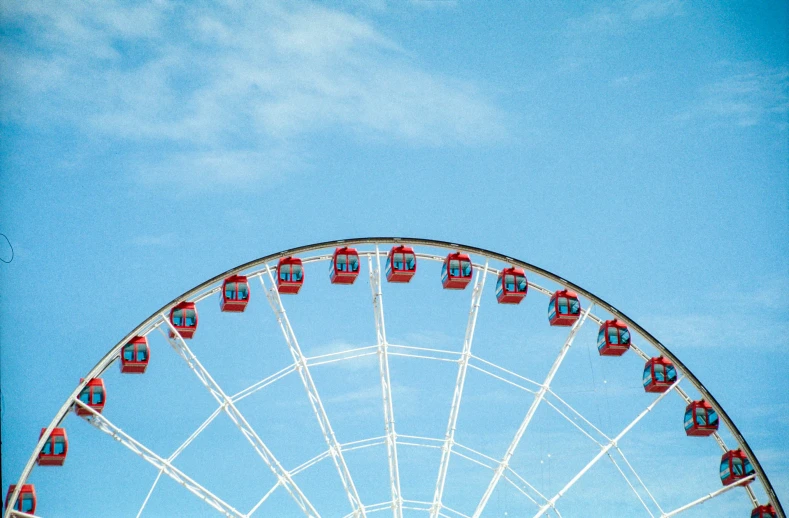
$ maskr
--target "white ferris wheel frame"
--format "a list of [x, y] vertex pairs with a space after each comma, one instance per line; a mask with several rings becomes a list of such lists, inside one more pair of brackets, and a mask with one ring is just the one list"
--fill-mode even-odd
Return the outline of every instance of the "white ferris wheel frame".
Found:
[[[742, 485], [754, 507], [760, 504], [748, 482], [758, 479], [780, 518], [786, 517], [776, 493], [752, 449], [726, 412], [701, 382], [668, 348], [626, 315], [592, 293], [557, 275], [515, 258], [476, 247], [422, 238], [371, 237], [322, 242], [278, 252], [233, 268], [193, 288], [159, 309], [119, 341], [84, 377], [54, 417], [39, 440], [21, 474], [3, 517], [35, 517], [12, 509], [35, 464], [36, 459], [53, 429], [59, 426], [75, 405], [88, 413], [83, 418], [99, 430], [105, 432], [158, 469], [157, 476], [138, 513], [139, 518], [162, 474], [169, 476], [218, 511], [230, 517], [247, 518], [255, 512], [279, 486], [285, 489], [307, 518], [321, 517], [292, 477], [330, 456], [336, 468], [352, 510], [345, 518], [355, 518], [390, 509], [394, 518], [402, 518], [404, 509], [429, 512], [431, 518], [442, 517], [479, 518], [499, 482], [503, 478], [539, 508], [533, 518], [552, 512], [561, 517], [555, 503], [603, 457], [608, 456], [650, 516], [656, 517], [611, 453], [613, 449], [664, 518], [670, 517]], [[675, 391], [689, 404], [693, 399], [678, 385], [685, 380], [691, 383], [717, 414], [753, 466], [756, 473], [671, 511], [663, 510], [619, 448], [617, 442], [669, 393]], [[167, 458], [159, 456], [78, 399], [80, 393], [90, 380], [100, 376], [118, 359], [123, 346], [136, 336], [144, 336], [158, 329], [187, 364], [220, 406]], [[579, 329], [587, 319], [600, 324], [605, 320], [591, 313], [596, 305], [620, 320], [675, 365], [679, 375], [675, 384], [659, 395], [615, 437], [608, 437], [549, 388]], [[477, 316], [487, 275], [497, 276], [500, 271], [488, 265], [491, 259], [518, 267], [572, 290], [590, 302], [570, 331], [543, 383], [536, 382], [471, 354]], [[223, 279], [239, 274], [258, 279], [273, 310], [294, 362], [231, 397], [221, 389], [169, 321], [168, 312], [181, 301], [198, 302], [220, 291]], [[311, 357], [303, 355], [277, 289], [271, 264], [284, 257], [337, 247], [371, 245], [375, 248], [358, 251], [360, 258], [367, 256], [377, 341], [375, 345]], [[401, 244], [459, 251], [484, 258], [486, 263], [473, 265], [476, 272], [471, 293], [471, 305], [461, 352], [391, 344], [386, 337], [381, 276], [381, 246]], [[232, 507], [171, 464], [178, 455], [222, 412], [227, 414], [275, 476], [277, 482], [246, 514]], [[285, 469], [236, 407], [237, 402], [294, 372], [299, 373], [328, 449], [290, 471]], [[546, 403], [601, 448], [597, 455], [552, 497], [542, 494], [508, 465], [540, 403]], [[310, 371], [310, 367], [374, 355], [378, 357], [384, 420], [384, 435], [343, 444], [337, 440]], [[389, 370], [389, 356], [419, 358], [457, 363], [458, 371], [444, 439], [397, 434], [395, 424]], [[469, 367], [535, 395], [503, 458], [494, 458], [454, 441], [465, 381]], [[391, 501], [363, 505], [342, 453], [385, 444], [388, 460]], [[439, 449], [442, 453], [432, 501], [407, 500], [401, 495], [397, 445]], [[450, 459], [454, 455], [488, 468], [494, 473], [472, 516], [447, 507], [442, 501]], [[331, 260], [331, 253], [301, 258], [304, 264]], [[416, 252], [419, 259], [443, 262], [446, 257]], [[529, 288], [551, 297], [552, 292], [528, 280]], [[643, 360], [651, 358], [633, 342], [629, 347]], [[717, 431], [713, 436], [724, 453], [730, 450]], [[586, 427], [579, 426], [567, 413], [581, 419]]]

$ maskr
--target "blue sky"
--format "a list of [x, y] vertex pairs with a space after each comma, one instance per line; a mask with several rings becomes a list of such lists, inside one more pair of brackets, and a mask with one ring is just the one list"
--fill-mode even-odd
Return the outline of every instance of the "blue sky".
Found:
[[[178, 294], [230, 267], [282, 249], [330, 239], [371, 235], [412, 235], [470, 244], [518, 257], [578, 283], [630, 315], [675, 352], [723, 404], [758, 455], [780, 496], [789, 494], [788, 316], [783, 297], [789, 287], [789, 71], [787, 2], [729, 2], [713, 5], [667, 0], [498, 4], [447, 1], [298, 3], [274, 2], [251, 6], [236, 2], [188, 4], [161, 0], [142, 5], [117, 2], [62, 4], [5, 1], [2, 12], [0, 99], [0, 230], [14, 243], [15, 261], [0, 266], [3, 415], [3, 491], [22, 469], [38, 435], [81, 376], [130, 329]], [[363, 324], [347, 327], [348, 336], [320, 336], [328, 321], [318, 300], [286, 302], [298, 307], [311, 349], [372, 341], [370, 306], [353, 306]], [[420, 343], [460, 347], [438, 319], [413, 321], [393, 303], [394, 336]], [[73, 473], [102, 461], [108, 486], [125, 473], [112, 464], [131, 455], [105, 438], [98, 438], [110, 461], [69, 458]], [[132, 458], [148, 486], [135, 490], [130, 509], [104, 508], [133, 515], [152, 481], [152, 469]], [[89, 439], [97, 434], [71, 416], [66, 426]], [[179, 390], [202, 390], [185, 372], [178, 373]], [[53, 494], [68, 494], [51, 470], [45, 476]], [[42, 515], [58, 516], [58, 507], [40, 495]], [[428, 281], [413, 293], [432, 301]], [[218, 367], [220, 374], [232, 380], [237, 366]], [[281, 341], [273, 326], [259, 331]], [[362, 302], [368, 287], [355, 286]], [[466, 296], [455, 311], [466, 312]]]

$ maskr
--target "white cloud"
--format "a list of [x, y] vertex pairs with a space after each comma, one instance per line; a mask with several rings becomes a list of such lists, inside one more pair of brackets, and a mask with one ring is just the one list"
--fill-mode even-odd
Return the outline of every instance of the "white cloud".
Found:
[[80, 2], [69, 4], [27, 1], [6, 2], [2, 16], [4, 30], [2, 49], [4, 98], [2, 102], [3, 117], [21, 124], [76, 127], [89, 135], [175, 150], [159, 162], [173, 165], [152, 167], [143, 159], [145, 176], [166, 177], [181, 170], [208, 181], [258, 178], [270, 174], [256, 165], [268, 154], [304, 156], [304, 150], [293, 147], [305, 134], [338, 130], [360, 140], [387, 139], [414, 146], [476, 145], [501, 139], [505, 134], [503, 114], [470, 83], [425, 70], [415, 58], [366, 19], [312, 4], [240, 3], [228, 1], [214, 9], [160, 1], [130, 7], [120, 2]]
[[693, 105], [677, 116], [678, 120], [689, 120], [706, 119], [743, 127], [748, 127], [766, 123], [776, 124], [780, 129], [786, 130], [789, 111], [789, 67], [770, 68], [757, 63], [738, 64], [724, 63], [720, 65], [726, 68], [725, 77], [700, 89], [699, 94]]
[[594, 33], [601, 34], [620, 32], [637, 28], [637, 24], [672, 17], [682, 16], [684, 12], [682, 0], [627, 0], [603, 7], [599, 6], [579, 17], [569, 20], [569, 29], [574, 36], [587, 36]]

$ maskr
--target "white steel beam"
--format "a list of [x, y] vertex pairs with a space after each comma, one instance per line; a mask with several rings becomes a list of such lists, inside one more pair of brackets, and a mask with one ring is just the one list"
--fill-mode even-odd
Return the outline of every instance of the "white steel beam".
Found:
[[464, 340], [454, 391], [442, 452], [438, 475], [436, 483], [430, 517], [436, 518], [442, 507], [442, 501], [455, 435], [460, 406], [468, 367], [476, 324], [481, 298], [485, 283], [488, 264], [487, 259], [483, 270], [478, 269], [471, 297], [471, 303]]
[[402, 518], [403, 499], [401, 495], [399, 467], [397, 449], [397, 444], [389, 368], [388, 345], [386, 337], [381, 280], [380, 255], [378, 245], [376, 245], [375, 254], [375, 266], [373, 265], [372, 256], [368, 256], [369, 273], [376, 329], [379, 364], [379, 372], [381, 380], [383, 410], [384, 414], [387, 451], [389, 470], [391, 500], [394, 518]]
[[563, 496], [576, 482], [604, 456], [606, 455], [611, 448], [617, 446], [618, 442], [670, 392], [683, 378], [681, 376], [669, 389], [662, 393], [643, 411], [615, 437], [603, 447], [599, 453], [583, 468], [555, 495], [545, 504], [538, 511], [533, 518], [537, 518], [543, 515], [550, 507], [554, 507], [557, 500]]
[[347, 496], [352, 508], [357, 514], [366, 517], [365, 509], [362, 503], [343, 455], [341, 446], [336, 437], [307, 364], [307, 360], [301, 350], [296, 336], [286, 312], [270, 268], [267, 267], [267, 273], [272, 286], [267, 288], [262, 276], [259, 278], [271, 307], [274, 312], [292, 357], [296, 365], [313, 410]]
[[472, 517], [479, 518], [485, 508], [497, 485], [508, 466], [509, 462], [520, 442], [536, 411], [550, 387], [552, 381], [571, 346], [578, 331], [581, 327], [595, 304], [591, 304], [572, 327], [567, 338], [543, 383], [537, 393], [511, 443], [495, 471], [491, 480]]
[[90, 412], [90, 416], [82, 416], [85, 420], [95, 427], [113, 438], [183, 486], [218, 511], [230, 517], [243, 518], [244, 515], [196, 482], [171, 464], [168, 460], [164, 459], [134, 439], [112, 423], [105, 417], [97, 412], [76, 397], [73, 403], [82, 409]]
[[175, 338], [171, 339], [161, 327], [159, 329], [173, 348], [184, 360], [246, 438], [277, 479], [290, 495], [305, 515], [309, 518], [316, 518], [320, 515], [292, 478], [290, 473], [286, 471], [237, 408], [232, 400], [221, 388], [202, 365], [187, 345], [178, 331], [170, 322], [166, 315], [162, 314], [161, 317], [166, 323]]
[[726, 492], [737, 487], [747, 484], [755, 479], [756, 475], [755, 474], [747, 477], [704, 496], [690, 503], [680, 507], [670, 512], [662, 514], [660, 518], [669, 518], [695, 506], [701, 504]]

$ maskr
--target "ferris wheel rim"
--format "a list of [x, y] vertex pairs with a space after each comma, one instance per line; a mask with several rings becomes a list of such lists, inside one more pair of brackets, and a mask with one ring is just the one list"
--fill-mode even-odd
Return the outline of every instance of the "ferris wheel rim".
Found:
[[[723, 407], [686, 365], [667, 347], [639, 324], [620, 310], [600, 297], [578, 285], [550, 271], [519, 259], [483, 248], [435, 239], [390, 236], [386, 237], [366, 237], [331, 240], [290, 248], [255, 259], [234, 267], [199, 284], [167, 303], [144, 320], [109, 350], [83, 378], [47, 427], [42, 433], [38, 442], [22, 472], [8, 502], [15, 502], [21, 489], [31, 474], [38, 453], [51, 433], [67, 416], [80, 392], [90, 380], [99, 376], [115, 361], [121, 348], [132, 339], [165, 315], [171, 309], [180, 303], [193, 300], [205, 290], [229, 277], [259, 266], [265, 266], [272, 261], [302, 253], [336, 247], [367, 244], [418, 245], [462, 252], [500, 261], [518, 267], [552, 281], [583, 296], [626, 324], [675, 365], [718, 414], [720, 419], [732, 435], [740, 448], [744, 451], [755, 470], [755, 474], [780, 517], [786, 516], [775, 491], [761, 464], [745, 438]], [[9, 506], [4, 512], [3, 517], [8, 518], [17, 513]], [[329, 259], [328, 255], [315, 257], [316, 260]]]

